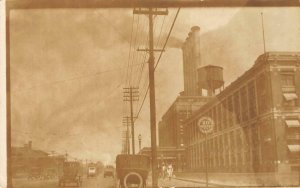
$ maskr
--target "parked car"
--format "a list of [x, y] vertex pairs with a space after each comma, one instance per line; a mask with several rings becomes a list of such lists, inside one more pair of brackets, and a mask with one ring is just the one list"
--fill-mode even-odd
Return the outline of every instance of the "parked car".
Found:
[[104, 168], [104, 179], [107, 175], [108, 176], [114, 177], [115, 171], [115, 170], [114, 166], [110, 165], [106, 165]]

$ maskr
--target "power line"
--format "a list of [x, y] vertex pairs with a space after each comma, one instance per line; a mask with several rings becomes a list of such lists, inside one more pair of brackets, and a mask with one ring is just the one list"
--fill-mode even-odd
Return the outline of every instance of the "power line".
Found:
[[168, 41], [172, 31], [175, 24], [175, 22], [177, 18], [180, 11], [180, 9], [179, 7], [176, 13], [175, 17], [169, 32], [166, 40], [163, 47], [163, 51], [161, 51], [160, 55], [154, 68], [155, 70], [158, 65], [158, 63], [159, 63], [162, 56], [164, 50]]
[[[109, 70], [97, 72], [93, 74], [79, 76], [77, 77], [67, 79], [54, 81], [55, 82], [44, 83], [40, 85], [37, 85], [26, 88], [21, 90], [22, 91], [30, 90], [35, 88], [40, 87], [49, 86], [59, 84], [70, 81], [92, 77], [102, 75], [105, 73], [113, 72], [118, 71], [120, 71], [127, 68], [128, 67], [124, 67], [120, 68], [112, 69]], [[137, 66], [143, 64], [141, 63], [137, 64], [133, 64], [132, 66]], [[19, 89], [15, 89], [12, 91], [19, 91]]]
[[[134, 44], [133, 51], [134, 49], [132, 61], [131, 65], [132, 64], [133, 64], [135, 60], [136, 52], [135, 52], [137, 40], [138, 39], [139, 25], [139, 17], [138, 15], [136, 30], [135, 35]], [[131, 85], [131, 82], [133, 82], [132, 73], [132, 68], [131, 66], [130, 73], [129, 85]]]
[[162, 32], [165, 20], [166, 16], [164, 16], [163, 21], [162, 23], [160, 32], [156, 46], [156, 49], [158, 47], [160, 39]]
[[130, 60], [131, 51], [132, 43], [133, 30], [134, 22], [134, 16], [133, 14], [132, 21], [131, 33], [130, 44], [129, 53], [128, 57], [127, 68], [126, 74], [125, 85], [127, 82], [127, 80], [129, 76], [128, 75]]
[[146, 91], [146, 92], [144, 96], [140, 107], [138, 112], [136, 116], [136, 119], [135, 120], [138, 118], [143, 106], [149, 90], [149, 84]]
[[[171, 27], [168, 34], [167, 38], [163, 47], [163, 50], [165, 49], [167, 43], [173, 29], [174, 25], [179, 13], [180, 9], [179, 7], [178, 9], [174, 19]], [[142, 103], [136, 116], [138, 118], [142, 108], [144, 104], [144, 102], [149, 91], [149, 85], [148, 85], [145, 95], [144, 95]], [[163, 51], [161, 51], [160, 55], [156, 64], [154, 68], [155, 70], [162, 56], [162, 53]]]
[[[138, 57], [137, 60], [138, 62], [142, 62], [142, 63], [139, 70], [141, 74], [140, 75], [141, 75], [146, 61], [145, 56], [146, 58], [147, 52], [143, 52], [145, 53], [138, 53]], [[136, 86], [137, 88], [139, 85], [139, 78], [140, 76], [139, 77], [137, 73], [137, 76], [135, 78], [134, 83], [138, 84]], [[145, 37], [143, 41], [142, 39], [140, 43], [139, 42], [139, 47], [144, 44], [146, 44], [144, 43], [148, 40], [148, 36], [146, 39]], [[146, 22], [144, 18], [144, 21], [142, 25], [142, 31], [144, 34]]]

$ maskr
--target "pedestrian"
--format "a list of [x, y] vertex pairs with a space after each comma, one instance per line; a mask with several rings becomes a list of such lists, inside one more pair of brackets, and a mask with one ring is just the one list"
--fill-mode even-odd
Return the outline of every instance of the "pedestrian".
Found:
[[161, 176], [164, 180], [166, 172], [166, 167], [164, 163], [162, 165], [161, 172]]
[[171, 179], [173, 175], [173, 168], [172, 164], [169, 164], [167, 168], [167, 171], [169, 180], [171, 180]]

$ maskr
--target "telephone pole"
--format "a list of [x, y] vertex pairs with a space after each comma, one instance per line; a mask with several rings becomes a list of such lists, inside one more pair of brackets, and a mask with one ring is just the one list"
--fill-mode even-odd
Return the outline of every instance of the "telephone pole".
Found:
[[129, 88], [124, 88], [124, 101], [129, 101], [130, 103], [130, 112], [131, 128], [132, 144], [132, 152], [133, 156], [135, 154], [135, 150], [134, 129], [134, 125], [133, 108], [133, 103], [134, 101], [138, 101], [139, 96], [138, 89], [139, 88], [131, 87], [127, 87]]
[[126, 126], [126, 131], [125, 135], [126, 133], [125, 140], [125, 145], [124, 143], [125, 147], [124, 145], [125, 149], [125, 152], [128, 154], [130, 154], [130, 149], [129, 134], [129, 121], [130, 117], [126, 116], [127, 117], [123, 117], [123, 124], [127, 125]]
[[153, 32], [153, 15], [166, 15], [168, 14], [168, 10], [159, 10], [155, 8], [146, 8], [144, 9], [140, 8], [136, 8], [133, 10], [133, 14], [144, 14], [149, 16], [149, 49], [145, 49], [145, 51], [149, 51], [149, 58], [148, 62], [149, 72], [149, 87], [150, 95], [149, 93], [150, 99], [150, 118], [151, 140], [152, 162], [152, 187], [154, 188], [158, 187], [158, 173], [157, 169], [158, 165], [157, 160], [157, 155], [156, 134], [156, 115], [155, 94], [155, 78], [154, 73], [155, 69], [154, 64], [155, 62], [154, 51], [159, 51], [161, 50], [156, 50], [154, 49]]

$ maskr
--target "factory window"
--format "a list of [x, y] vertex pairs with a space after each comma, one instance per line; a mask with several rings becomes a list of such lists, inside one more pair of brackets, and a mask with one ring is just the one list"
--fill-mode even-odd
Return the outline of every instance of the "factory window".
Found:
[[220, 135], [219, 138], [219, 154], [220, 166], [224, 166], [224, 162], [223, 151], [223, 136], [225, 135]]
[[241, 119], [240, 108], [240, 97], [239, 92], [236, 92], [234, 95], [234, 111], [236, 119], [236, 122], [239, 123], [240, 123]]
[[260, 155], [259, 157], [260, 149], [259, 134], [259, 130], [257, 124], [253, 124], [252, 127], [252, 155], [253, 167], [256, 172], [258, 170], [258, 166], [261, 161], [260, 160]]
[[223, 128], [226, 129], [227, 125], [227, 113], [228, 111], [227, 107], [227, 103], [226, 99], [222, 101], [222, 117], [223, 115], [222, 120]]
[[243, 87], [240, 92], [241, 92], [241, 96], [242, 112], [242, 119], [243, 121], [247, 121], [248, 119], [248, 102], [247, 97], [248, 99], [247, 94], [247, 88], [245, 87]]
[[236, 132], [236, 146], [238, 150], [241, 150], [243, 145], [242, 134], [241, 130], [239, 128]]
[[256, 95], [255, 86], [254, 82], [251, 82], [248, 86], [248, 92], [249, 108], [249, 112], [250, 118], [254, 118], [257, 114], [256, 107]]
[[229, 96], [228, 99], [228, 121], [229, 127], [233, 126], [233, 113], [234, 115], [233, 110], [233, 96]]
[[252, 130], [252, 136], [251, 134], [252, 142], [252, 147], [253, 149], [257, 149], [259, 146], [259, 133], [258, 129], [259, 131], [257, 124], [253, 124], [252, 127], [251, 132]]
[[242, 142], [242, 133], [240, 129], [239, 128], [236, 132], [236, 144], [237, 160], [237, 165], [241, 165], [242, 163], [242, 145], [243, 147]]
[[285, 120], [285, 122], [288, 128], [300, 128], [300, 123], [298, 119], [287, 119], [289, 120]]
[[256, 81], [257, 91], [258, 95], [257, 97], [259, 113], [262, 113], [267, 111], [268, 107], [268, 101], [269, 97], [267, 95], [267, 89], [266, 78], [265, 74], [260, 75]]
[[214, 152], [215, 154], [215, 166], [219, 166], [219, 161], [218, 154], [219, 156], [218, 147], [219, 149], [218, 143], [219, 145], [218, 141], [218, 137], [216, 137], [214, 138], [215, 144]]
[[287, 72], [282, 74], [281, 75], [281, 83], [283, 87], [288, 86], [295, 86], [295, 77], [293, 73], [291, 72]]
[[217, 120], [216, 107], [214, 107], [212, 113], [212, 118], [214, 122], [214, 124], [213, 131], [216, 132], [217, 130], [217, 126], [216, 128], [217, 124], [216, 126], [217, 121], [215, 120]]
[[231, 151], [235, 150], [236, 147], [235, 146], [236, 142], [235, 144], [235, 140], [234, 131], [230, 132], [230, 150], [233, 150]]
[[222, 112], [221, 105], [220, 103], [217, 107], [217, 115], [218, 113], [217, 117], [218, 115], [217, 120], [217, 128], [216, 126], [217, 131], [220, 131], [221, 130], [222, 122]]

